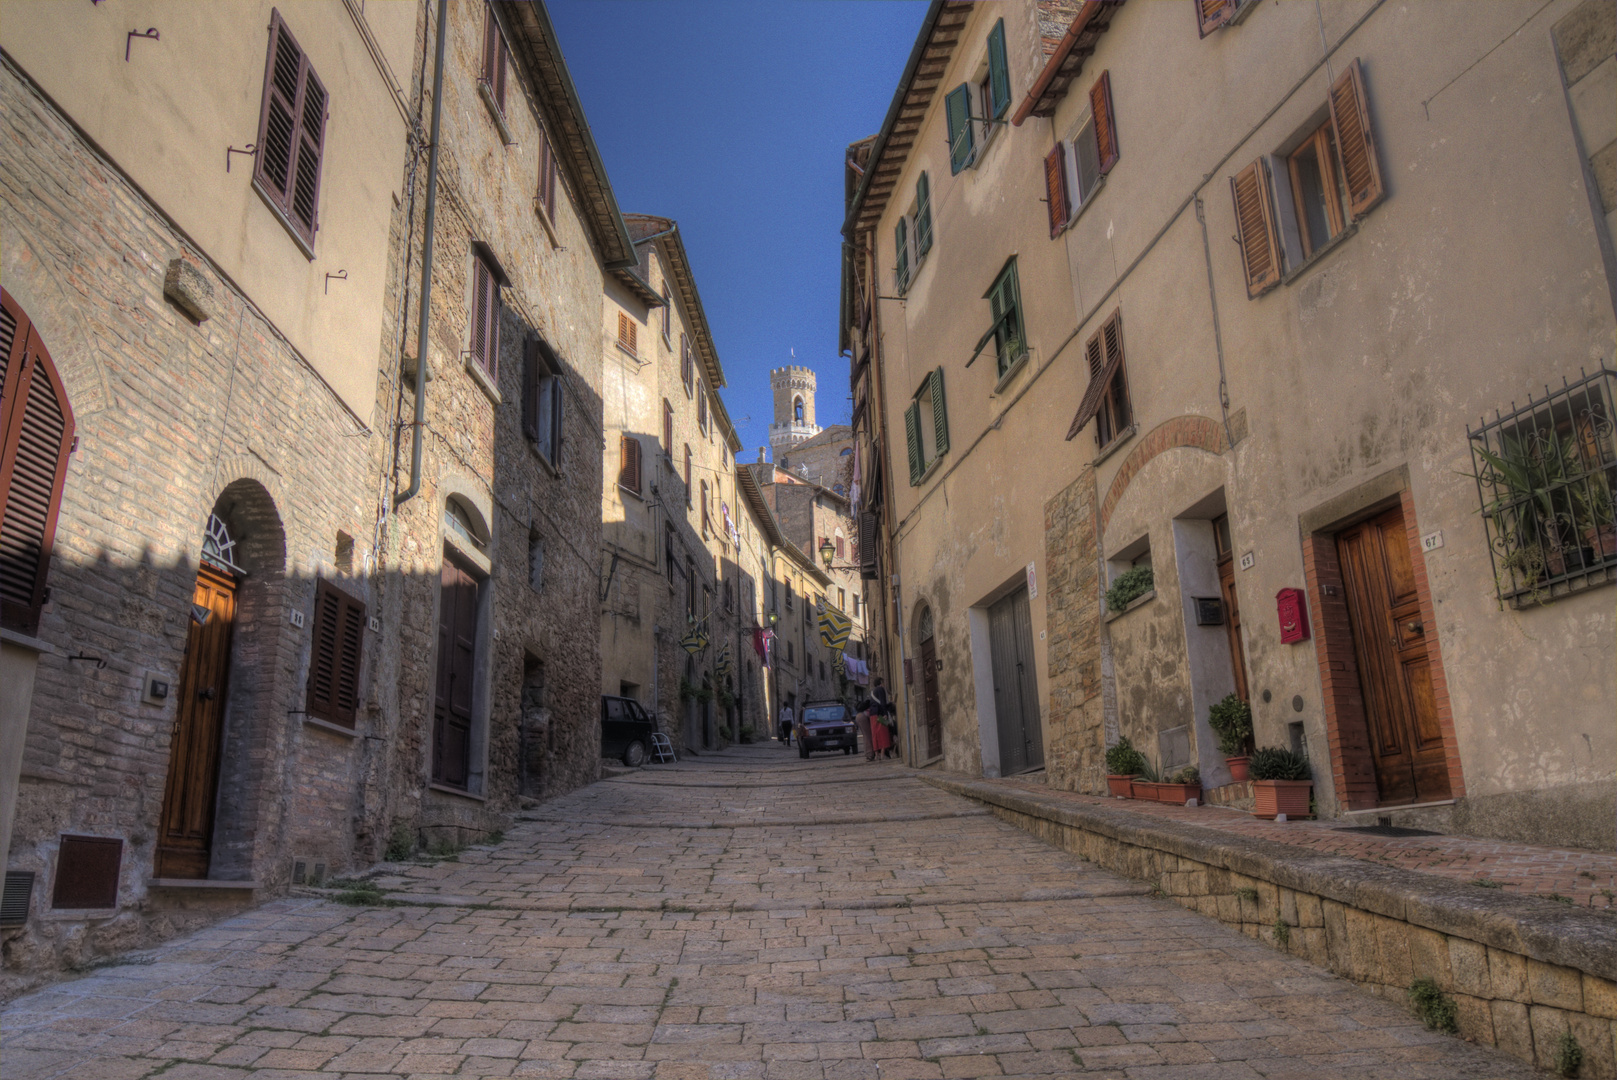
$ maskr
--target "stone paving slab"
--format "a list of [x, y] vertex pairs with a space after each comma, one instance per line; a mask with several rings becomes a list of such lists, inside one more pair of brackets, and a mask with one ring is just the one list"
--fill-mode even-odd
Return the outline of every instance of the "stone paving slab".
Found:
[[[508, 829], [504, 842], [431, 865], [386, 865], [372, 879], [407, 905], [350, 908], [316, 897], [285, 898], [115, 966], [19, 998], [0, 1012], [0, 1054], [5, 1078], [283, 1078], [412, 1076], [698, 1078], [914, 1078], [1088, 1075], [1113, 1078], [1532, 1077], [1534, 1071], [1503, 1055], [1425, 1030], [1404, 1010], [1055, 849], [892, 766], [831, 758], [802, 760], [769, 744], [592, 785]], [[725, 775], [750, 786], [710, 786]]]

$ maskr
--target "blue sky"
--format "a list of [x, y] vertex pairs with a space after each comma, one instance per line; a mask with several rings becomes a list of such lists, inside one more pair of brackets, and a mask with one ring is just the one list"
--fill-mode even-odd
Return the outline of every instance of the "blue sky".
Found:
[[847, 363], [836, 354], [844, 147], [879, 129], [927, 7], [921, 0], [725, 0], [549, 0], [549, 10], [622, 210], [678, 219], [729, 384], [722, 395], [745, 445], [740, 460], [751, 461], [766, 440], [772, 409], [767, 372], [792, 360], [819, 372], [818, 423], [848, 421]]

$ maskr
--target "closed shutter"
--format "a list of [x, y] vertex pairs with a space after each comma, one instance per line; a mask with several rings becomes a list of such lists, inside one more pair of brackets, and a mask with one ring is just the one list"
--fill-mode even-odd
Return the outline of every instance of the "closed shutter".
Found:
[[1119, 308], [1102, 328], [1101, 335], [1106, 357], [1105, 381], [1105, 394], [1110, 406], [1111, 429], [1107, 434], [1108, 438], [1115, 438], [1130, 421], [1124, 354], [1121, 333], [1121, 313]]
[[698, 383], [698, 421], [699, 429], [705, 434], [708, 430], [708, 397], [704, 385]]
[[277, 12], [273, 12], [254, 177], [305, 242], [312, 244], [318, 224], [318, 199], [328, 98], [326, 92]]
[[620, 450], [620, 470], [618, 478], [619, 485], [639, 495], [641, 488], [640, 443], [636, 438], [627, 434], [622, 436]]
[[563, 462], [565, 396], [560, 366], [558, 364], [550, 370], [550, 388], [549, 400], [551, 412], [550, 420], [551, 446], [547, 448], [550, 461], [558, 470], [562, 468]]
[[486, 369], [488, 365], [488, 314], [489, 296], [493, 283], [487, 268], [481, 259], [474, 259], [474, 277], [473, 308], [470, 321], [470, 351], [475, 360]]
[[905, 424], [909, 466], [910, 482], [911, 486], [918, 486], [924, 469], [920, 439], [920, 412], [918, 402], [912, 401], [905, 411]]
[[538, 340], [530, 337], [524, 341], [522, 407], [522, 430], [528, 439], [537, 442], [539, 435], [539, 396], [540, 368]]
[[491, 3], [485, 7], [485, 42], [482, 79], [487, 84], [496, 103], [503, 115], [505, 108], [505, 87], [508, 50]]
[[932, 244], [932, 232], [930, 206], [929, 177], [924, 171], [918, 179], [916, 187], [917, 195], [917, 208], [915, 214], [915, 244], [917, 259], [927, 254]]
[[935, 431], [937, 457], [941, 457], [948, 452], [949, 446], [947, 414], [944, 395], [943, 380], [943, 370], [941, 366], [931, 374], [933, 419]]
[[1104, 176], [1109, 173], [1118, 160], [1119, 150], [1109, 77], [1109, 71], [1103, 71], [1091, 88], [1090, 97], [1099, 161], [1099, 173]]
[[906, 290], [909, 278], [909, 263], [907, 219], [901, 217], [895, 225], [895, 250], [896, 254], [895, 273], [896, 290], [901, 293]]
[[36, 633], [46, 596], [49, 565], [75, 424], [64, 387], [34, 326], [10, 294], [0, 290], [0, 419], [0, 611], [0, 626], [32, 636]]
[[557, 165], [554, 152], [547, 136], [541, 132], [540, 139], [540, 157], [537, 198], [546, 216], [553, 222], [555, 217], [555, 192]]
[[665, 399], [663, 405], [663, 447], [664, 453], [671, 461], [672, 457], [673, 422], [673, 409], [670, 403]]
[[[1065, 438], [1070, 441], [1093, 419], [1105, 400], [1105, 395], [1116, 369], [1115, 363], [1121, 361], [1120, 331], [1119, 313], [1115, 313], [1110, 320], [1087, 341], [1085, 351], [1086, 361], [1090, 374], [1090, 381]], [[1115, 358], [1107, 353], [1106, 331], [1113, 328], [1115, 322], [1118, 327], [1113, 334]]]
[[[860, 515], [858, 539], [858, 545], [862, 579], [872, 579], [878, 576], [878, 515], [871, 511], [862, 511]], [[859, 602], [855, 597], [856, 607]]]
[[1045, 159], [1045, 173], [1050, 233], [1052, 239], [1057, 238], [1066, 226], [1070, 211], [1066, 181], [1065, 154], [1065, 144], [1058, 141]]
[[1237, 6], [1237, 0], [1195, 0], [1200, 36], [1204, 38], [1212, 32], [1227, 23], [1234, 14]]
[[317, 584], [306, 708], [308, 716], [350, 728], [355, 724], [359, 694], [359, 674], [366, 608], [363, 604], [322, 578]]
[[1359, 59], [1355, 58], [1333, 85], [1330, 95], [1330, 107], [1348, 195], [1348, 209], [1353, 220], [1358, 220], [1380, 201], [1384, 193], [1370, 122]]
[[1276, 285], [1280, 281], [1279, 243], [1275, 228], [1267, 173], [1260, 158], [1230, 180], [1249, 299], [1255, 298]]
[[637, 324], [626, 314], [620, 312], [618, 316], [618, 343], [633, 354], [637, 351]]
[[969, 85], [963, 83], [946, 96], [946, 114], [952, 174], [957, 174], [971, 162], [973, 154], [973, 137], [970, 113], [971, 90]]
[[994, 119], [1001, 118], [1010, 105], [1011, 98], [1008, 68], [1006, 57], [1004, 20], [999, 19], [988, 36], [988, 60], [990, 72], [991, 114]]
[[681, 348], [681, 378], [688, 395], [692, 392], [693, 372], [693, 363], [688, 336], [682, 332], [680, 336]]

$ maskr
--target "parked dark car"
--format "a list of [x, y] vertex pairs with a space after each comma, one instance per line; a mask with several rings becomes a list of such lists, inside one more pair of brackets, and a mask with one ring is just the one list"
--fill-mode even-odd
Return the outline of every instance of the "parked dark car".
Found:
[[853, 714], [846, 704], [836, 701], [807, 702], [796, 725], [796, 733], [799, 743], [800, 757], [807, 758], [812, 751], [841, 749], [845, 754], [851, 754], [857, 746], [857, 737]]
[[602, 757], [619, 757], [627, 767], [638, 767], [644, 764], [652, 744], [651, 735], [658, 730], [656, 722], [636, 700], [624, 697], [602, 696]]

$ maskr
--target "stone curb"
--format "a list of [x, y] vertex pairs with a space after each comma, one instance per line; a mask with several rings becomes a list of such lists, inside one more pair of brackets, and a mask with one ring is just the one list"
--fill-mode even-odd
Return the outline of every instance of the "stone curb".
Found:
[[1214, 829], [1172, 821], [1153, 820], [1121, 809], [1074, 805], [1056, 798], [1002, 788], [995, 784], [924, 772], [922, 782], [970, 799], [1097, 834], [1124, 843], [1206, 863], [1299, 892], [1310, 893], [1348, 906], [1617, 982], [1617, 919], [1580, 909], [1544, 910], [1542, 900], [1508, 893], [1496, 893], [1430, 875], [1336, 855], [1327, 855], [1272, 841], [1235, 837]]
[[574, 825], [652, 829], [724, 829], [729, 830], [828, 827], [846, 825], [898, 823], [932, 820], [945, 820], [990, 816], [992, 812], [986, 809], [971, 809], [952, 812], [930, 813], [919, 812], [869, 816], [852, 815], [829, 818], [798, 819], [757, 824], [738, 824], [707, 819], [646, 820], [638, 819], [609, 820], [605, 819], [582, 820], [575, 817], [547, 817], [524, 814], [516, 816], [519, 821]]

